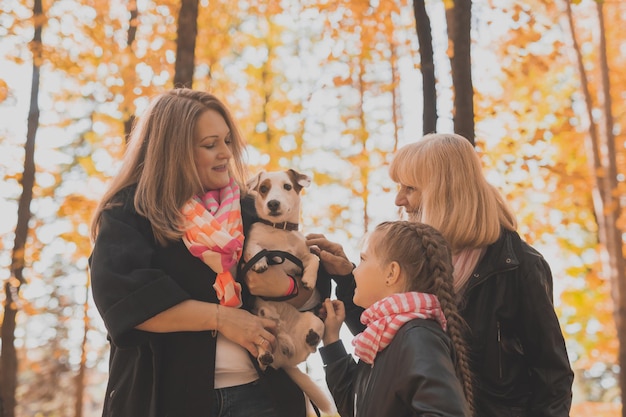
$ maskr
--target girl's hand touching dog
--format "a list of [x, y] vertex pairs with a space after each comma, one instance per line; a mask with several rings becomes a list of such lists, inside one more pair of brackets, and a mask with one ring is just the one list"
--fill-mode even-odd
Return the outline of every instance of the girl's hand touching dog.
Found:
[[345, 319], [345, 308], [343, 302], [339, 300], [330, 300], [328, 297], [324, 302], [321, 310], [320, 311], [320, 317], [324, 319], [325, 328], [324, 335], [322, 339], [325, 346], [335, 342], [339, 340], [339, 335], [341, 326]]

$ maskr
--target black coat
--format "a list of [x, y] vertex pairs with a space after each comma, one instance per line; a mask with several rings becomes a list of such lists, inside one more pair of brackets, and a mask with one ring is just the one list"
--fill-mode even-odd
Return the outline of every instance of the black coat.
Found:
[[476, 382], [474, 390], [477, 415], [481, 417], [502, 416], [568, 416], [571, 404], [573, 376], [559, 322], [553, 306], [553, 284], [550, 268], [540, 253], [524, 242], [516, 232], [504, 231], [498, 241], [489, 246], [469, 281], [460, 306], [460, 312], [471, 330], [469, 337], [472, 368]]
[[449, 337], [434, 320], [414, 319], [403, 325], [386, 348], [377, 354], [373, 366], [361, 361], [357, 362], [346, 352], [341, 340], [319, 349], [325, 365], [327, 383], [335, 400], [341, 417], [411, 417], [416, 416], [467, 417], [468, 413], [462, 388], [455, 372], [454, 361], [454, 350]]
[[[188, 299], [218, 303], [213, 286], [216, 274], [198, 258], [192, 255], [181, 240], [162, 248], [156, 243], [148, 220], [136, 213], [133, 204], [134, 188], [130, 187], [120, 192], [115, 199], [122, 204], [102, 212], [101, 226], [90, 259], [92, 289], [95, 303], [104, 321], [111, 346], [108, 383], [102, 416], [126, 417], [209, 417], [212, 409], [216, 340], [209, 331], [195, 332], [151, 333], [134, 329], [137, 325], [165, 310]], [[284, 372], [270, 369], [260, 377], [269, 396], [276, 399], [277, 407], [283, 417], [305, 416], [304, 395]], [[248, 229], [256, 217], [252, 200], [242, 199], [244, 230]], [[317, 285], [323, 299], [331, 293], [330, 277], [322, 272]], [[351, 297], [343, 301], [351, 303], [352, 283], [348, 280], [339, 280], [336, 294]], [[351, 322], [358, 322], [358, 316], [351, 315]]]

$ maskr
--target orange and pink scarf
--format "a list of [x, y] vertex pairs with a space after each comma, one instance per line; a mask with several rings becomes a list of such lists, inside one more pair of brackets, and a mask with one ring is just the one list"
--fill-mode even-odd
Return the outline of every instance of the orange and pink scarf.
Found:
[[244, 239], [240, 202], [240, 190], [236, 182], [231, 178], [230, 183], [222, 189], [210, 191], [203, 195], [194, 197], [185, 204], [182, 209], [184, 220], [184, 231], [183, 240], [190, 252], [201, 260], [217, 273], [216, 281], [213, 286], [222, 305], [239, 308], [242, 304], [241, 286], [232, 276], [231, 270], [241, 257]]
[[354, 337], [352, 344], [355, 348], [355, 354], [363, 361], [369, 364], [373, 364], [377, 354], [388, 346], [401, 326], [407, 322], [416, 318], [429, 319], [437, 321], [445, 332], [447, 326], [445, 317], [442, 311], [437, 297], [432, 294], [415, 292], [394, 294], [376, 302], [364, 311], [361, 316], [361, 323], [367, 326], [363, 332]]

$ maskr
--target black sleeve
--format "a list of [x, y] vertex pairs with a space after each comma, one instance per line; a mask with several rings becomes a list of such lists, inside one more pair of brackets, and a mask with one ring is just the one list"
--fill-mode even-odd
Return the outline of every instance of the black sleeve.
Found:
[[[251, 194], [247, 194], [241, 198], [241, 207], [244, 238], [247, 237], [251, 226], [258, 218], [254, 202], [254, 198]], [[239, 271], [242, 269], [245, 263], [242, 255], [239, 262], [238, 268], [238, 272], [236, 275], [236, 281], [240, 283], [242, 287], [242, 296], [243, 308], [249, 311], [251, 310], [254, 304], [255, 296], [251, 295], [245, 280]]]
[[333, 397], [339, 413], [342, 417], [354, 415], [354, 389], [357, 369], [358, 365], [350, 354], [347, 353], [341, 340], [326, 346], [320, 347], [319, 351], [324, 364], [327, 385]]
[[352, 274], [342, 276], [334, 276], [333, 278], [337, 284], [336, 289], [336, 293], [337, 299], [341, 300], [344, 303], [346, 314], [345, 324], [354, 336], [362, 332], [366, 326], [360, 322], [360, 318], [364, 310], [363, 308], [354, 304], [353, 298], [356, 285]]
[[332, 275], [327, 272], [321, 262], [320, 263], [316, 287], [320, 294], [322, 301], [331, 296], [331, 279], [336, 282], [335, 294], [337, 299], [341, 300], [344, 303], [346, 314], [345, 324], [353, 335], [355, 335], [363, 331], [366, 327], [359, 320], [364, 309], [354, 304], [353, 299], [355, 284], [354, 278], [352, 274], [341, 276]]
[[150, 334], [135, 329], [136, 326], [159, 313], [191, 297], [176, 282], [162, 270], [154, 267], [152, 262], [156, 245], [154, 241], [148, 221], [129, 208], [129, 204], [103, 210], [99, 231], [89, 260], [93, 295], [96, 306], [102, 317], [113, 343], [119, 346], [141, 344]]

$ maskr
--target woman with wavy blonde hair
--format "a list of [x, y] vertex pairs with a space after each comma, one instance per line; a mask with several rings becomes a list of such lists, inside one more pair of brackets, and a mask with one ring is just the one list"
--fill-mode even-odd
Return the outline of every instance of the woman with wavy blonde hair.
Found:
[[454, 266], [454, 282], [460, 313], [469, 326], [468, 339], [471, 369], [476, 380], [474, 392], [476, 414], [482, 417], [509, 415], [530, 416], [568, 416], [571, 405], [573, 374], [570, 366], [563, 336], [553, 305], [553, 283], [550, 267], [541, 254], [520, 238], [514, 214], [502, 195], [486, 180], [477, 152], [466, 138], [455, 134], [430, 134], [417, 141], [400, 148], [395, 155], [389, 170], [391, 179], [400, 185], [395, 202], [405, 210], [411, 220], [428, 224], [439, 230], [451, 246]]
[[305, 396], [285, 373], [261, 374], [255, 360], [261, 347], [266, 351], [275, 345], [276, 321], [253, 315], [243, 307], [245, 287], [235, 275], [244, 240], [244, 230], [255, 218], [253, 201], [245, 198], [246, 168], [243, 161], [245, 144], [229, 111], [219, 99], [209, 93], [182, 88], [164, 92], [153, 99], [132, 130], [124, 160], [118, 175], [114, 178], [96, 210], [92, 224], [93, 250], [89, 260], [94, 300], [106, 326], [111, 346], [109, 376], [102, 416], [133, 417], [185, 416], [192, 417], [305, 416]]

